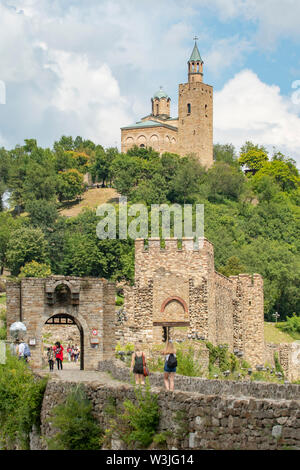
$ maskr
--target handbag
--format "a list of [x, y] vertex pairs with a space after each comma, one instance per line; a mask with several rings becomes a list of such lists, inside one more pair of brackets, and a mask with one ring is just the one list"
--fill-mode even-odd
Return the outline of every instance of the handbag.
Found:
[[146, 377], [150, 375], [148, 367], [146, 365], [144, 354], [142, 354], [143, 362], [143, 375]]

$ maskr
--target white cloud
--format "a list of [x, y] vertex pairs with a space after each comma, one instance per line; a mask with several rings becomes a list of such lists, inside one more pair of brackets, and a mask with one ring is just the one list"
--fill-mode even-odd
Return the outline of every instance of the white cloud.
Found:
[[247, 21], [251, 21], [257, 25], [257, 41], [261, 48], [270, 47], [274, 47], [274, 41], [281, 36], [290, 37], [300, 39], [299, 17], [300, 19], [300, 4], [299, 0], [210, 0], [209, 2], [205, 0], [195, 0], [194, 4], [200, 6], [208, 6], [213, 9], [221, 20], [226, 21], [236, 18], [241, 18]]
[[87, 56], [59, 51], [49, 51], [49, 59], [52, 61], [47, 65], [59, 78], [59, 84], [52, 99], [52, 106], [56, 107], [62, 112], [73, 113], [82, 126], [82, 132], [84, 136], [90, 139], [101, 143], [106, 146], [113, 144], [116, 139], [116, 132], [119, 132], [119, 128], [130, 121], [130, 116], [126, 109], [127, 105], [126, 101], [121, 95], [117, 80], [113, 76], [108, 64], [104, 64], [98, 67], [92, 66], [89, 62]]
[[253, 47], [249, 41], [239, 37], [238, 35], [228, 38], [221, 39], [214, 42], [211, 48], [206, 55], [205, 65], [207, 68], [207, 70], [215, 76], [221, 76], [225, 69], [232, 67], [232, 65], [237, 65], [243, 64], [245, 54], [253, 49]]
[[274, 146], [300, 162], [300, 118], [296, 113], [290, 99], [281, 95], [279, 86], [271, 86], [262, 82], [256, 74], [250, 70], [243, 70], [227, 83], [221, 91], [215, 93], [214, 142], [232, 143], [239, 148], [247, 139], [270, 148]]

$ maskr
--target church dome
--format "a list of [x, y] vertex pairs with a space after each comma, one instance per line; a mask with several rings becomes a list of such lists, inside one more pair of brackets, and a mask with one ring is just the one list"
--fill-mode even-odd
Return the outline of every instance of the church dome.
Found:
[[155, 93], [153, 97], [153, 99], [159, 99], [164, 98], [169, 99], [169, 97], [165, 91], [164, 91], [162, 87], [160, 87], [160, 90]]

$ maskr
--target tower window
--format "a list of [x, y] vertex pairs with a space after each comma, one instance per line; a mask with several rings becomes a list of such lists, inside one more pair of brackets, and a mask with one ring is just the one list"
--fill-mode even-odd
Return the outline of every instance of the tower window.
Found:
[[205, 105], [205, 115], [207, 118], [207, 105]]
[[191, 112], [191, 105], [189, 102], [187, 105], [187, 114], [190, 114]]

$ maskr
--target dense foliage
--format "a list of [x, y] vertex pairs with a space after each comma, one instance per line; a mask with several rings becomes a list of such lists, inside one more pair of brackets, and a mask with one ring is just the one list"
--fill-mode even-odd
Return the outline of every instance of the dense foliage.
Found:
[[97, 450], [101, 449], [100, 442], [102, 431], [92, 413], [92, 402], [89, 400], [83, 387], [80, 384], [70, 391], [63, 403], [55, 406], [51, 411], [51, 416], [49, 419], [58, 432], [51, 438], [47, 440], [49, 450]]
[[104, 442], [109, 441], [112, 436], [116, 436], [125, 443], [128, 449], [147, 448], [153, 441], [156, 435], [159, 422], [160, 414], [158, 403], [158, 396], [150, 392], [150, 386], [146, 386], [145, 390], [135, 388], [135, 401], [127, 399], [123, 401], [121, 408], [117, 408], [115, 400], [111, 399], [109, 404], [106, 408], [106, 413], [111, 417], [110, 422], [110, 426], [105, 430]]
[[[99, 221], [94, 209], [84, 210], [77, 217], [67, 218], [60, 215], [60, 210], [67, 205], [74, 204], [85, 189], [84, 176], [87, 172], [102, 186], [113, 186], [119, 193], [128, 198], [129, 205], [138, 202], [147, 204], [205, 204], [205, 236], [214, 244], [216, 269], [227, 276], [242, 272], [259, 273], [264, 277], [266, 319], [273, 321], [273, 315], [277, 310], [282, 321], [293, 312], [300, 313], [299, 283], [300, 247], [299, 205], [300, 201], [299, 174], [294, 161], [278, 152], [269, 155], [266, 149], [247, 142], [236, 155], [233, 145], [214, 145], [214, 166], [207, 171], [192, 156], [181, 158], [176, 154], [166, 153], [160, 156], [155, 150], [136, 147], [121, 155], [115, 147], [107, 149], [78, 137], [74, 140], [70, 137], [63, 136], [51, 149], [42, 149], [34, 139], [26, 140], [24, 145], [11, 150], [0, 149], [0, 196], [6, 190], [10, 192], [10, 198], [14, 211], [0, 211], [0, 269], [9, 268], [16, 277], [22, 268], [33, 261], [48, 266], [53, 274], [105, 277], [114, 280], [133, 279], [134, 250], [132, 240], [99, 240], [96, 236], [96, 227]], [[249, 170], [244, 174], [242, 168]]]
[[27, 364], [8, 354], [6, 364], [0, 364], [0, 447], [3, 449], [12, 449], [14, 448], [29, 449], [29, 434], [32, 430], [33, 425], [39, 426], [40, 414], [44, 392], [46, 387], [47, 379], [41, 379], [34, 376]]

